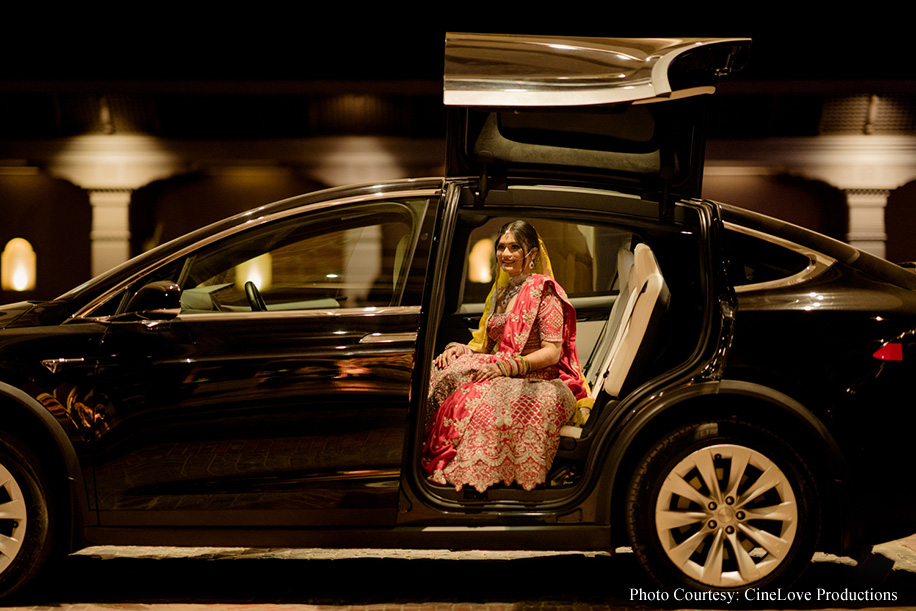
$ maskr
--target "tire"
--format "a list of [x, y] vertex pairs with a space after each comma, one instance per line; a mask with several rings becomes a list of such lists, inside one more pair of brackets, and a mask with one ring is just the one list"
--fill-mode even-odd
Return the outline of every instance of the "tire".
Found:
[[53, 522], [49, 497], [37, 457], [17, 440], [4, 434], [0, 436], [0, 599], [4, 599], [19, 590], [36, 576], [52, 555], [53, 545]]
[[628, 532], [635, 553], [644, 570], [663, 587], [685, 587], [700, 590], [738, 590], [791, 585], [810, 563], [819, 536], [820, 510], [813, 478], [799, 455], [778, 437], [753, 425], [729, 421], [688, 425], [665, 436], [644, 456], [633, 477], [627, 494], [626, 517]]

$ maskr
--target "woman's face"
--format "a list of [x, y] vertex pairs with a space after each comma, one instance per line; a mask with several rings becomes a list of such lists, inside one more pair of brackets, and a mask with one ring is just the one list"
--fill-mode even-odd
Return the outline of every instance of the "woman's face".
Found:
[[499, 238], [496, 248], [497, 264], [510, 276], [515, 276], [525, 271], [530, 262], [534, 258], [537, 249], [527, 251], [522, 243], [510, 232], [506, 232]]

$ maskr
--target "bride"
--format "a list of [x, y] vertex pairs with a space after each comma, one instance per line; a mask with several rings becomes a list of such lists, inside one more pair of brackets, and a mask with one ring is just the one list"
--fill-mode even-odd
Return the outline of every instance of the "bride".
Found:
[[481, 492], [497, 483], [518, 483], [527, 491], [544, 482], [559, 446], [559, 431], [575, 410], [577, 401], [587, 397], [587, 390], [581, 375], [575, 343], [576, 314], [563, 289], [553, 278], [546, 250], [535, 229], [523, 219], [508, 223], [500, 229], [495, 252], [499, 271], [477, 331], [469, 345], [453, 343], [434, 359], [429, 394], [430, 414], [420, 461], [429, 478], [436, 483], [453, 485], [458, 490], [468, 484]]

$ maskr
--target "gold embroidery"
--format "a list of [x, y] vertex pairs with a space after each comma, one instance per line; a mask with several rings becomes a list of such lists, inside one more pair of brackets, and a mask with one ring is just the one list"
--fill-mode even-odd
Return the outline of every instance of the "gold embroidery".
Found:
[[[446, 464], [425, 463], [431, 470], [430, 479], [441, 484], [449, 483], [459, 489], [468, 484], [480, 491], [500, 482], [507, 484], [518, 483], [527, 491], [544, 482], [559, 445], [559, 430], [567, 421], [575, 409], [576, 399], [567, 385], [561, 381], [557, 367], [549, 367], [517, 377], [499, 377], [483, 383], [472, 382], [473, 373], [480, 365], [516, 355], [503, 352], [524, 350], [529, 343], [539, 347], [541, 341], [564, 341], [564, 306], [554, 291], [544, 282], [531, 287], [530, 295], [520, 294], [511, 313], [491, 316], [487, 323], [487, 337], [497, 343], [499, 350], [495, 357], [487, 354], [468, 354], [454, 360], [443, 370], [433, 369], [428, 402], [433, 412], [446, 401], [451, 414], [442, 414], [438, 424], [448, 430], [448, 445], [454, 449]], [[522, 327], [504, 338], [506, 327], [511, 323]]]

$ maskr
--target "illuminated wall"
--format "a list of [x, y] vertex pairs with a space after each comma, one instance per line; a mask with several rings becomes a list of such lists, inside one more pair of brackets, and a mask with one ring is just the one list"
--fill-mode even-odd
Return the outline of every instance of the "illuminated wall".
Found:
[[54, 298], [88, 279], [90, 272], [90, 242], [91, 212], [87, 195], [84, 191], [62, 180], [56, 180], [30, 170], [16, 174], [10, 173], [0, 174], [0, 249], [4, 249], [13, 238], [20, 238], [28, 242], [35, 254], [36, 280], [34, 288], [24, 291], [0, 290], [0, 302], [4, 303], [29, 299]]

